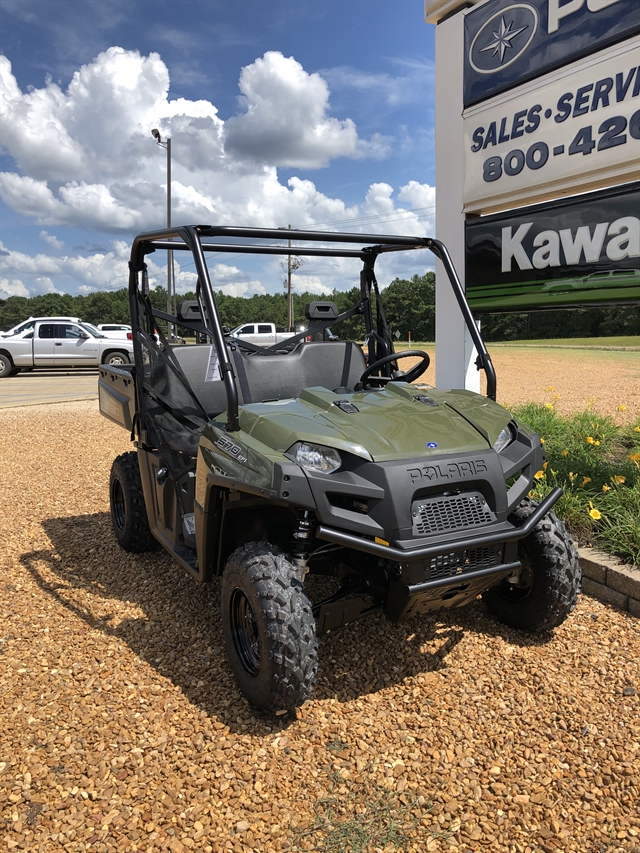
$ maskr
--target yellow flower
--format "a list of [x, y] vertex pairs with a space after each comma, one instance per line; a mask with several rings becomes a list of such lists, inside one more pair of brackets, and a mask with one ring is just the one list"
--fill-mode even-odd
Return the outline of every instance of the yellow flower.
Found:
[[595, 440], [594, 443], [596, 446], [600, 445], [600, 441], [599, 440]]
[[601, 515], [600, 511], [593, 507], [592, 501], [589, 501], [589, 508], [588, 513], [592, 519], [597, 520], [601, 519]]
[[595, 442], [592, 436], [587, 436], [586, 439], [586, 443], [590, 444], [594, 444]]
[[629, 454], [628, 459], [635, 462], [640, 460], [640, 452], [637, 453]]
[[624, 476], [619, 475], [615, 475], [610, 478], [612, 482], [616, 485], [620, 485], [624, 483], [626, 479]]
[[623, 404], [619, 406], [618, 407], [618, 411], [626, 411], [627, 406]]
[[573, 482], [577, 476], [578, 475], [571, 471], [568, 474], [568, 476], [571, 482]]
[[569, 455], [569, 451], [568, 449], [564, 449], [562, 452], [562, 455], [566, 457], [567, 456]]
[[548, 462], [546, 460], [543, 464], [543, 469], [545, 472], [548, 466]]
[[540, 480], [545, 478], [545, 474], [543, 470], [538, 470], [540, 471], [537, 471], [535, 475], [534, 474], [535, 479]]
[[584, 487], [587, 483], [591, 482], [591, 478], [587, 476], [583, 476], [583, 480], [582, 484]]
[[541, 437], [540, 440], [540, 442], [543, 446], [545, 443], [545, 439]]
[[552, 410], [553, 409], [553, 405], [552, 403], [548, 403], [544, 406], [548, 409]]
[[603, 492], [607, 492], [612, 489], [611, 488], [611, 487], [605, 484], [602, 485], [602, 490]]
[[640, 426], [636, 426], [635, 428], [634, 426], [634, 431], [639, 432], [640, 434]]
[[554, 400], [556, 400], [560, 399], [559, 395], [555, 394], [557, 395], [554, 395]]
[[549, 386], [546, 390], [552, 392], [550, 391], [554, 391], [554, 390], [553, 386]]

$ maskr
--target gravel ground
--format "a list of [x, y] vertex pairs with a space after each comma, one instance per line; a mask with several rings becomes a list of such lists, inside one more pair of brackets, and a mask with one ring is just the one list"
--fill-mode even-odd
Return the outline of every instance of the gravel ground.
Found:
[[517, 634], [489, 619], [481, 605], [414, 619], [397, 627], [375, 616], [320, 640], [320, 675], [314, 697], [291, 719], [261, 717], [240, 696], [224, 655], [219, 616], [219, 583], [200, 588], [163, 552], [134, 557], [119, 550], [110, 530], [107, 483], [112, 457], [130, 448], [126, 433], [99, 416], [95, 401], [0, 411], [3, 525], [0, 698], [0, 793], [5, 849], [36, 851], [223, 851], [269, 853], [276, 851], [442, 851], [514, 853], [608, 853], [640, 851], [640, 621], [583, 596], [566, 624], [546, 639]]

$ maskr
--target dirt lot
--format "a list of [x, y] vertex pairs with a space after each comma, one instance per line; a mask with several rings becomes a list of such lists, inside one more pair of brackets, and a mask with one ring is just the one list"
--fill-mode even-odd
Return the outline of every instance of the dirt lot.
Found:
[[[163, 551], [139, 557], [118, 550], [109, 526], [107, 483], [112, 457], [130, 448], [127, 434], [98, 415], [96, 401], [15, 408], [0, 412], [3, 522], [0, 700], [0, 799], [6, 849], [36, 851], [256, 851], [441, 851], [516, 853], [608, 853], [640, 851], [640, 621], [583, 596], [569, 620], [549, 638], [519, 635], [492, 621], [480, 606], [418, 618], [396, 627], [375, 616], [321, 640], [318, 688], [295, 720], [262, 718], [240, 696], [224, 656], [219, 617], [219, 584], [200, 589]], [[547, 402], [552, 384], [562, 400], [578, 386], [560, 367], [556, 378], [529, 375], [527, 387]], [[633, 368], [615, 378], [610, 364], [599, 386], [588, 373], [584, 393], [603, 399], [610, 385], [633, 380]], [[519, 401], [506, 382], [496, 353], [499, 381], [509, 402]], [[610, 397], [613, 412], [633, 398], [628, 394]]]
[[[632, 350], [602, 350], [488, 345], [497, 376], [497, 401], [506, 406], [529, 402], [552, 403], [562, 415], [589, 407], [600, 413], [610, 415], [621, 423], [632, 421], [640, 415], [640, 352]], [[424, 377], [425, 381], [435, 382], [435, 359], [432, 355], [432, 363]], [[413, 362], [408, 358], [401, 367], [406, 370]], [[484, 394], [486, 386], [482, 372], [481, 387]]]

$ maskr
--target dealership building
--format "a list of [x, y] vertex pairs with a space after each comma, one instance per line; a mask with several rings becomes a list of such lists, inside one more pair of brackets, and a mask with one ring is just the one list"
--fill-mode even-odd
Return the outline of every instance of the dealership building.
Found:
[[[436, 25], [436, 237], [445, 242], [464, 281], [468, 299], [474, 314], [640, 303], [640, 9], [637, 0], [470, 0], [425, 0], [426, 22]], [[441, 387], [480, 387], [473, 348], [443, 274], [436, 276], [436, 382]]]

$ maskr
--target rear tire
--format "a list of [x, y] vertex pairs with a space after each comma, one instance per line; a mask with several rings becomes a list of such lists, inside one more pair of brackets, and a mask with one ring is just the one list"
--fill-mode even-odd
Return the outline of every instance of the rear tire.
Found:
[[104, 363], [109, 366], [119, 366], [130, 363], [130, 359], [126, 353], [118, 351], [119, 352], [112, 352], [105, 358]]
[[317, 643], [314, 617], [302, 583], [297, 577], [295, 568], [278, 549], [263, 541], [245, 545], [235, 551], [228, 560], [222, 579], [221, 601], [223, 629], [228, 657], [240, 690], [253, 706], [269, 713], [289, 712], [301, 705], [311, 695], [317, 674]]
[[158, 544], [150, 531], [142, 487], [137, 452], [127, 452], [117, 457], [113, 462], [110, 479], [110, 501], [112, 526], [119, 544], [123, 549], [132, 553], [142, 553], [155, 549]]
[[[484, 593], [483, 598], [490, 612], [501, 622], [514, 628], [529, 631], [545, 632], [559, 626], [574, 609], [580, 589], [581, 573], [577, 552], [564, 524], [550, 511], [519, 544], [518, 557], [522, 564], [520, 581], [517, 585], [504, 580]], [[512, 523], [521, 524], [534, 510], [537, 505], [527, 497], [509, 518]]]

